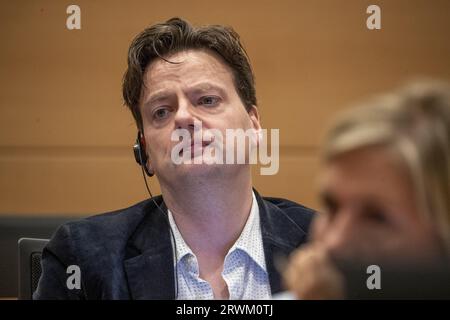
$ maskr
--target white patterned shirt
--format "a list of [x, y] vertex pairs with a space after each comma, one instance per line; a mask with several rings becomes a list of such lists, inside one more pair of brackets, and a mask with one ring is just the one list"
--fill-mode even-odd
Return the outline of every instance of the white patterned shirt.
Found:
[[[230, 300], [246, 299], [250, 300], [271, 299], [271, 290], [268, 278], [263, 247], [260, 222], [259, 209], [255, 195], [252, 192], [252, 205], [250, 213], [245, 226], [241, 234], [235, 243], [228, 252], [225, 258], [222, 276], [228, 287]], [[186, 243], [178, 229], [171, 212], [168, 209], [169, 222], [174, 234], [176, 244], [177, 258], [176, 266], [178, 275], [178, 290], [177, 299], [182, 300], [186, 300], [190, 299], [201, 300], [214, 299], [213, 290], [209, 283], [199, 277], [199, 268], [198, 261], [195, 255]]]

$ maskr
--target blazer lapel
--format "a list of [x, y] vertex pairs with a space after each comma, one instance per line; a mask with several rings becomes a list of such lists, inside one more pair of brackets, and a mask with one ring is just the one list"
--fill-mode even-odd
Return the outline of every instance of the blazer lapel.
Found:
[[[167, 218], [154, 204], [151, 200], [144, 219], [128, 242], [127, 251], [127, 256], [124, 262], [124, 267], [127, 278], [131, 299], [175, 299], [175, 281], [174, 272], [173, 253]], [[164, 212], [168, 212], [160, 196], [154, 199], [159, 203]]]
[[[167, 210], [161, 196], [154, 198], [165, 213], [164, 214], [149, 200], [149, 205], [145, 207], [146, 213], [145, 217], [128, 242], [124, 266], [131, 298], [136, 299], [175, 299], [175, 282], [173, 252], [167, 217]], [[260, 213], [261, 229], [266, 263], [272, 294], [278, 293], [282, 290], [280, 274], [276, 264], [286, 258], [293, 250], [306, 241], [306, 232], [295, 223], [288, 215], [275, 205], [265, 200], [254, 190]]]
[[284, 212], [275, 205], [265, 200], [254, 190], [256, 198], [258, 202], [260, 213], [261, 229], [266, 263], [272, 294], [278, 293], [283, 290], [281, 281], [281, 277], [279, 268], [286, 260], [289, 254], [301, 244], [306, 241], [306, 232], [301, 228]]

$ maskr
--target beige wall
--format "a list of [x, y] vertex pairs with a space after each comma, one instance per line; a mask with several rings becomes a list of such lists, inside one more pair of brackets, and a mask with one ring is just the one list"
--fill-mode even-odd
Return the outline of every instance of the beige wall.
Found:
[[[0, 214], [87, 214], [112, 210], [128, 206], [147, 197], [141, 173], [132, 156], [131, 147], [136, 132], [132, 118], [121, 102], [121, 79], [124, 71], [128, 46], [134, 35], [148, 25], [175, 16], [181, 16], [196, 24], [220, 23], [233, 26], [240, 34], [251, 58], [256, 76], [260, 111], [264, 128], [280, 128], [281, 157], [280, 172], [274, 176], [254, 176], [255, 186], [265, 195], [286, 197], [316, 208], [314, 182], [318, 169], [318, 146], [326, 124], [343, 107], [368, 95], [388, 89], [413, 76], [431, 76], [450, 80], [450, 1], [411, 0], [379, 1], [258, 0], [112, 1], [63, 1], [20, 0], [0, 2]], [[365, 27], [366, 9], [369, 4], [379, 4], [382, 10], [382, 30], [370, 31]], [[66, 9], [69, 4], [77, 4], [81, 7], [82, 29], [78, 31], [66, 30]], [[155, 194], [160, 190], [153, 178], [150, 183]]]

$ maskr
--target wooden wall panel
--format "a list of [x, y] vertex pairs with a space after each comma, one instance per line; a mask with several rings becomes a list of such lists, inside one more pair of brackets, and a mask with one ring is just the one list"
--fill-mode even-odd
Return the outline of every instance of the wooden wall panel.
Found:
[[[79, 215], [92, 214], [109, 211], [129, 206], [146, 198], [147, 193], [140, 169], [135, 163], [129, 148], [94, 148], [90, 147], [76, 148], [58, 148], [46, 147], [37, 149], [9, 148], [7, 153], [0, 154], [0, 189], [2, 214], [35, 214], [56, 215], [60, 214]], [[254, 186], [261, 194], [277, 197], [285, 197], [311, 207], [317, 208], [317, 202], [315, 198], [318, 159], [315, 150], [282, 149], [281, 154], [279, 172], [273, 176], [261, 176], [259, 166], [254, 166], [253, 171]], [[160, 190], [155, 178], [147, 178], [152, 193], [158, 194]]]
[[[9, 150], [9, 155], [2, 154], [0, 162], [0, 188], [2, 212], [9, 214], [68, 214], [72, 215], [110, 211], [128, 206], [145, 198], [147, 194], [139, 167], [135, 164], [130, 148], [94, 148], [90, 147], [74, 148], [57, 148], [47, 147], [42, 150], [25, 150], [21, 148], [14, 150]], [[157, 184], [153, 179], [149, 184], [154, 193], [159, 192]]]
[[280, 153], [280, 165], [279, 172], [275, 175], [266, 176], [260, 175], [259, 166], [253, 167], [253, 179], [255, 187], [260, 194], [269, 196], [286, 198], [297, 202], [317, 210], [321, 208], [317, 198], [317, 179], [320, 167], [317, 153], [314, 148], [281, 148]]
[[[426, 76], [450, 80], [450, 43], [447, 38], [450, 27], [450, 0], [349, 1], [329, 0], [232, 0], [226, 1], [194, 0], [90, 1], [19, 0], [2, 2], [0, 16], [0, 214], [12, 213], [17, 214], [85, 214], [125, 207], [146, 197], [145, 189], [138, 169], [133, 160], [130, 147], [135, 136], [134, 121], [121, 102], [121, 81], [125, 66], [127, 49], [132, 38], [147, 25], [175, 16], [184, 17], [196, 24], [220, 23], [233, 26], [240, 34], [253, 63], [257, 84], [257, 93], [263, 126], [280, 129], [281, 149], [281, 166], [279, 174], [272, 177], [255, 175], [255, 186], [264, 194], [285, 197], [318, 207], [312, 184], [319, 169], [317, 154], [325, 127], [337, 112], [366, 96], [388, 89], [411, 77]], [[382, 30], [370, 32], [365, 26], [367, 5], [377, 3], [382, 8]], [[66, 6], [77, 3], [81, 8], [82, 30], [66, 30]], [[157, 183], [152, 179], [153, 189], [158, 190]]]

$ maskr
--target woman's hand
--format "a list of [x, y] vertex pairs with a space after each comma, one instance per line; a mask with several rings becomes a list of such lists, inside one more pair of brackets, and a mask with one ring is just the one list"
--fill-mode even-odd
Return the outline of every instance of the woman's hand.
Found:
[[306, 300], [327, 299], [345, 299], [345, 294], [344, 279], [339, 270], [332, 263], [326, 250], [322, 246], [315, 244], [311, 244], [303, 247], [295, 251], [290, 258], [289, 264], [284, 274], [284, 280], [287, 288], [295, 294], [297, 298]]

